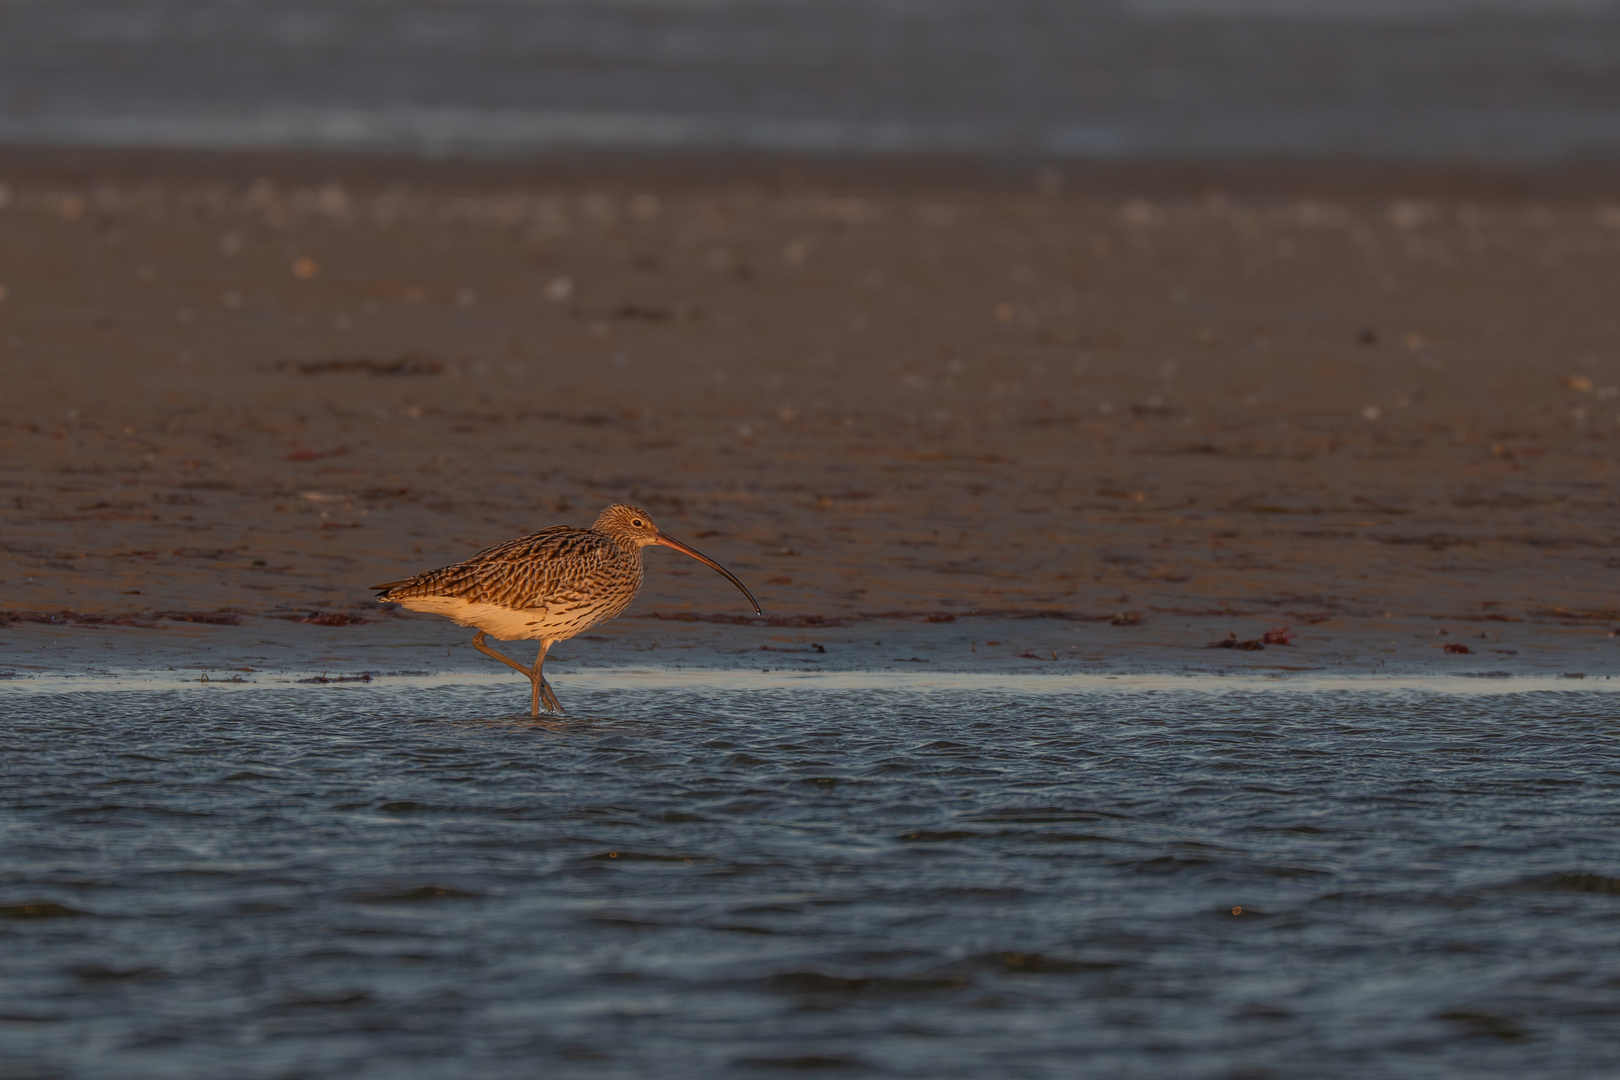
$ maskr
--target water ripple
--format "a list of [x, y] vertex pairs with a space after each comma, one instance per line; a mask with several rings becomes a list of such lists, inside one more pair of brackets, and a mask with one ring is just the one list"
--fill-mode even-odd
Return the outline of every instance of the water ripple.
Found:
[[262, 688], [250, 694], [163, 690], [11, 694], [0, 749], [5, 862], [0, 863], [0, 1052], [26, 1076], [267, 1077], [769, 1076], [789, 1072], [911, 1077], [1590, 1076], [1609, 1070], [1620, 1029], [1620, 991], [1606, 958], [1620, 941], [1616, 723], [1605, 692], [1453, 696], [1407, 691], [1018, 693], [1006, 690], [606, 687], [577, 691], [583, 718], [544, 723], [502, 715], [509, 687], [485, 685], [382, 690]]

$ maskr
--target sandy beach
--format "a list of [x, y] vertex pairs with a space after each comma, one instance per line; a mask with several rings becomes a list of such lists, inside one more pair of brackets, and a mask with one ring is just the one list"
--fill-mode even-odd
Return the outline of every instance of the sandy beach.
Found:
[[[435, 620], [379, 612], [365, 589], [553, 522], [586, 525], [606, 502], [632, 500], [751, 584], [768, 616], [749, 622], [728, 584], [679, 556], [651, 556], [643, 597], [606, 639], [715, 635], [723, 652], [933, 632], [931, 662], [1057, 664], [1070, 671], [1121, 654], [1147, 665], [1368, 662], [1504, 669], [1601, 671], [1615, 645], [1614, 454], [1620, 410], [1620, 181], [1606, 173], [1308, 166], [1011, 168], [967, 164], [615, 158], [522, 164], [308, 156], [9, 152], [0, 158], [0, 497], [0, 666], [19, 674], [134, 651], [173, 634], [437, 635], [460, 640]], [[1294, 646], [1195, 652], [1229, 635], [1248, 642], [1287, 624]]]

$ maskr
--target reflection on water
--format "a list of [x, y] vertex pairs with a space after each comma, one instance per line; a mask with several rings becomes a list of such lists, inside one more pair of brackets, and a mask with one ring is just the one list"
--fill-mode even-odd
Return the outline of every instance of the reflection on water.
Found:
[[1611, 1066], [1620, 1000], [1609, 959], [1620, 935], [1620, 857], [1616, 858], [1617, 725], [1606, 693], [1543, 693], [1471, 698], [1389, 692], [1020, 694], [1003, 691], [577, 689], [569, 701], [586, 718], [543, 724], [500, 716], [511, 688], [477, 685], [392, 694], [342, 689], [10, 695], [3, 734], [5, 861], [0, 867], [0, 1055], [24, 1076], [239, 1077], [767, 1076], [794, 1070], [923, 1077], [1220, 1076], [1591, 1076]]

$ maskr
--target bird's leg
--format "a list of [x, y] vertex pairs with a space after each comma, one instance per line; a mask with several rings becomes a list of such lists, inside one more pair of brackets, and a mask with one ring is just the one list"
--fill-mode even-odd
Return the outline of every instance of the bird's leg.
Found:
[[531, 703], [531, 715], [537, 717], [542, 702], [549, 711], [560, 715], [564, 712], [554, 693], [542, 674], [543, 663], [551, 642], [546, 640], [542, 640], [534, 665], [530, 673], [532, 690]]
[[531, 716], [538, 717], [542, 702], [551, 712], [562, 714], [563, 710], [554, 693], [541, 674], [542, 667], [550, 642], [543, 642], [533, 667], [525, 667], [504, 654], [488, 646], [485, 642], [485, 632], [479, 630], [471, 641], [476, 649], [522, 673], [531, 680]]
[[530, 669], [513, 660], [509, 657], [485, 644], [485, 632], [479, 630], [471, 641], [477, 650], [511, 667], [527, 676], [531, 674]]

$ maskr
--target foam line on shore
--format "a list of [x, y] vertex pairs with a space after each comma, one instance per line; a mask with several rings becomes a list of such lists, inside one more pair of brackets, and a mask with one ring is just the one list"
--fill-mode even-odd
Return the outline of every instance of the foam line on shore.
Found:
[[1118, 127], [1058, 123], [1032, 132], [1007, 132], [1003, 127], [957, 123], [869, 122], [827, 117], [756, 117], [571, 109], [358, 108], [348, 107], [262, 108], [245, 111], [151, 114], [66, 115], [37, 118], [0, 117], [0, 145], [123, 148], [157, 147], [186, 150], [275, 150], [302, 149], [410, 153], [433, 157], [525, 154], [565, 148], [741, 150], [798, 153], [932, 154], [1038, 152], [1060, 157], [1117, 158], [1134, 150], [1129, 133]]
[[[1607, 676], [1410, 675], [1236, 674], [1232, 675], [1153, 673], [1136, 674], [819, 672], [636, 668], [595, 669], [566, 677], [565, 689], [596, 692], [657, 689], [735, 691], [789, 688], [813, 692], [884, 691], [927, 692], [987, 691], [1047, 695], [1094, 691], [1223, 693], [1236, 691], [1339, 692], [1412, 692], [1471, 696], [1547, 692], [1620, 692], [1620, 681]], [[254, 679], [206, 679], [165, 671], [92, 676], [47, 675], [9, 679], [0, 684], [0, 693], [108, 693], [184, 689], [219, 691], [307, 690], [375, 691], [414, 690], [467, 686], [527, 688], [500, 673], [452, 672], [423, 676], [379, 676], [364, 680], [321, 673], [263, 673]]]

